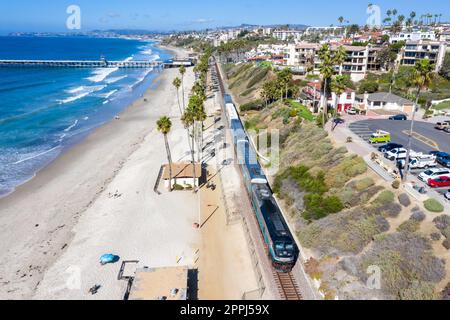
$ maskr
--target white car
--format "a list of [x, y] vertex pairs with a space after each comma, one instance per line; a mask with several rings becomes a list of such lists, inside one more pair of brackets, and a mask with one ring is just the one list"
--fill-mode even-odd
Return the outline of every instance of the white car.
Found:
[[356, 115], [357, 113], [356, 109], [352, 108], [350, 109], [349, 109], [345, 112], [349, 115]]
[[434, 169], [430, 169], [423, 172], [418, 176], [419, 179], [427, 184], [429, 179], [434, 179], [442, 176], [446, 176], [450, 175], [450, 170], [448, 169], [441, 168], [438, 168]]
[[407, 150], [403, 148], [398, 148], [387, 152], [384, 154], [385, 158], [386, 158], [392, 161], [397, 160], [406, 160]]
[[445, 198], [448, 200], [450, 200], [450, 190], [448, 190], [445, 195]]

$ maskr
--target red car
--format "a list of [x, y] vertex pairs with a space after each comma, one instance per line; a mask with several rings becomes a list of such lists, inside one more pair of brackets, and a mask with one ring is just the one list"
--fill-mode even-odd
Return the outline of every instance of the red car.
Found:
[[449, 187], [450, 185], [450, 177], [444, 176], [433, 179], [429, 179], [428, 181], [428, 185], [433, 188]]

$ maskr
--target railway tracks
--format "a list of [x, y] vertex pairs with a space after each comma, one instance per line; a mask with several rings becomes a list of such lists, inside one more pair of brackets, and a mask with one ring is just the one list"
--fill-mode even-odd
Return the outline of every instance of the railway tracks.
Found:
[[273, 271], [274, 278], [281, 297], [283, 300], [294, 301], [299, 300], [303, 300], [302, 296], [301, 296], [297, 282], [292, 274], [293, 273], [280, 273]]

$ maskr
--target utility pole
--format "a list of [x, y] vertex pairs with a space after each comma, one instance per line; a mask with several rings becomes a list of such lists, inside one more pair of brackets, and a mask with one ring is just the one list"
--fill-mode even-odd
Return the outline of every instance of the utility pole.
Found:
[[420, 91], [423, 85], [424, 81], [423, 81], [422, 85], [419, 85], [417, 92], [416, 102], [415, 103], [411, 121], [411, 126], [409, 135], [407, 152], [406, 159], [405, 168], [405, 172], [403, 180], [406, 181], [409, 173], [410, 163], [410, 158], [412, 145], [412, 141], [414, 129], [414, 124], [416, 112], [419, 107], [419, 99]]

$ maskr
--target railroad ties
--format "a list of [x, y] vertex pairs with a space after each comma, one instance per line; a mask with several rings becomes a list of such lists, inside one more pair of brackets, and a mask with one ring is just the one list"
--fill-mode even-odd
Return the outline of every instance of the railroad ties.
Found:
[[281, 297], [281, 299], [290, 301], [303, 300], [303, 299], [300, 293], [299, 287], [292, 273], [279, 273], [274, 270], [273, 273], [276, 283], [278, 289]]

